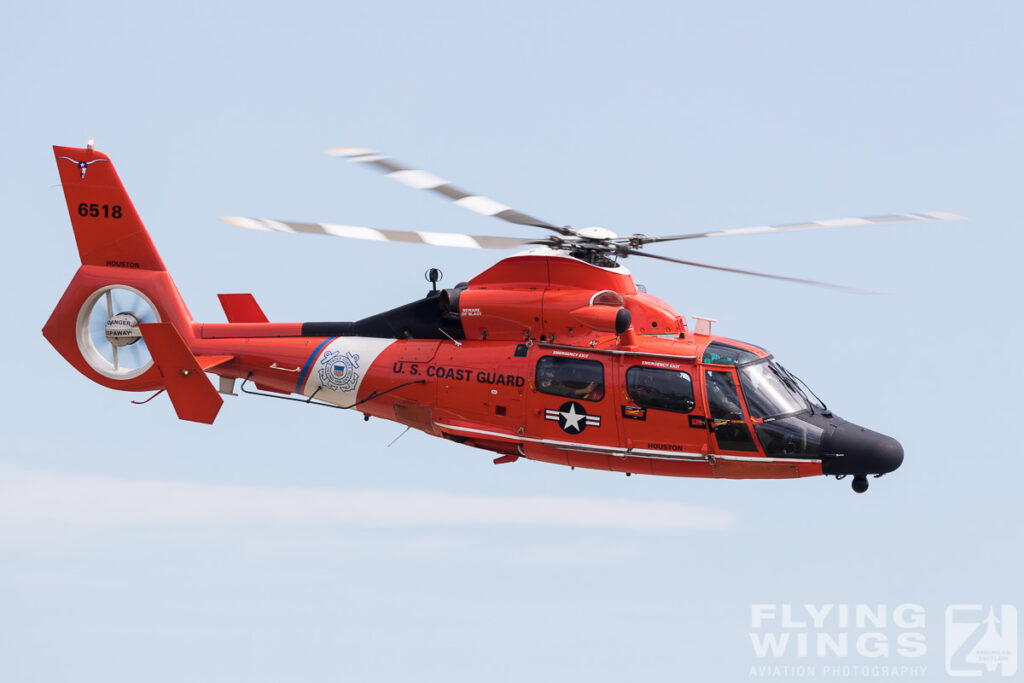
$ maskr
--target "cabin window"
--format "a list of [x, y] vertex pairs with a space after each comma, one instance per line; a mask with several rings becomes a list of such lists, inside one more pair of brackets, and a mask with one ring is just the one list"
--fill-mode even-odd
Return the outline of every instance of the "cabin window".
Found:
[[686, 372], [635, 366], [628, 369], [626, 375], [627, 392], [631, 400], [642, 407], [685, 413], [691, 412], [695, 405], [693, 388], [691, 376]]
[[604, 373], [604, 365], [598, 361], [569, 358], [557, 356], [546, 356], [539, 359], [536, 367], [535, 386], [539, 392], [570, 398], [592, 401], [600, 401], [605, 394]]

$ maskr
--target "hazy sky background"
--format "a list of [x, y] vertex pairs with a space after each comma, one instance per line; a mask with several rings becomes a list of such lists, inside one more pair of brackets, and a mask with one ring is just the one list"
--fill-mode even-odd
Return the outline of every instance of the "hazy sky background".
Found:
[[[927, 609], [929, 680], [942, 677], [942, 612], [949, 603], [1024, 604], [1021, 576], [1020, 309], [1023, 11], [1019, 3], [558, 3], [470, 3], [24, 3], [6, 8], [0, 26], [0, 127], [5, 137], [0, 189], [7, 243], [0, 268], [7, 312], [0, 425], [0, 679], [7, 681], [615, 681], [750, 680], [752, 603], [918, 603]], [[217, 292], [252, 291], [273, 321], [355, 319], [423, 296], [425, 268], [442, 267], [449, 287], [487, 268], [501, 253], [243, 231], [217, 220], [232, 215], [496, 235], [532, 234], [464, 211], [321, 153], [328, 145], [367, 145], [548, 221], [657, 234], [903, 211], [948, 210], [971, 221], [738, 237], [663, 245], [664, 255], [884, 290], [889, 296], [859, 296], [633, 259], [635, 279], [686, 315], [714, 316], [716, 332], [762, 345], [808, 382], [839, 415], [902, 440], [906, 464], [859, 496], [834, 479], [748, 482], [632, 477], [521, 461], [494, 467], [489, 454], [411, 432], [389, 447], [403, 427], [350, 414], [248, 397], [228, 398], [214, 427], [179, 422], [164, 396], [142, 407], [77, 375], [38, 333], [79, 263], [50, 145], [82, 145], [90, 137], [114, 162], [196, 319], [222, 322]]]

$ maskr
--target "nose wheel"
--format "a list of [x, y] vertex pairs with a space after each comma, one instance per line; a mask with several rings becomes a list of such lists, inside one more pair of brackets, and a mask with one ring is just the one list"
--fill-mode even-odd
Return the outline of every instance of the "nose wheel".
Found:
[[866, 475], [855, 475], [851, 484], [853, 491], [859, 494], [867, 491], [869, 487], [869, 483]]

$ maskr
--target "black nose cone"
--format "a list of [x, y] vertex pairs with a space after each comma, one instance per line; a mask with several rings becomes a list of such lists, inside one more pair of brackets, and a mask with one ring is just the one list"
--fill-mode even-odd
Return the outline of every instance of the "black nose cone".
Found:
[[825, 474], [883, 474], [896, 470], [902, 463], [904, 455], [902, 445], [891, 437], [872, 431], [850, 422], [842, 422], [831, 433], [827, 433], [822, 443], [822, 469]]

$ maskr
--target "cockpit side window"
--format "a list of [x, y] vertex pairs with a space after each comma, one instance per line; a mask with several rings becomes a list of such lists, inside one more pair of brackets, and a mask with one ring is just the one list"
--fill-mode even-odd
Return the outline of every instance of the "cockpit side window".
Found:
[[705, 389], [716, 440], [720, 449], [751, 452], [756, 452], [757, 449], [745, 420], [733, 377], [733, 371], [722, 371], [706, 370], [705, 375]]
[[738, 365], [754, 361], [759, 360], [759, 356], [753, 353], [740, 348], [718, 342], [712, 342], [706, 348], [704, 352], [703, 359], [704, 363], [723, 365]]
[[695, 402], [691, 376], [687, 372], [634, 366], [628, 369], [626, 373], [627, 392], [631, 400], [641, 407], [684, 413], [692, 412]]
[[599, 401], [605, 396], [604, 365], [598, 361], [569, 358], [557, 356], [544, 356], [539, 359], [536, 367], [535, 386], [539, 392], [560, 396], [591, 401]]
[[706, 388], [711, 418], [716, 421], [743, 421], [744, 417], [733, 378], [732, 372], [710, 371], [706, 372]]

